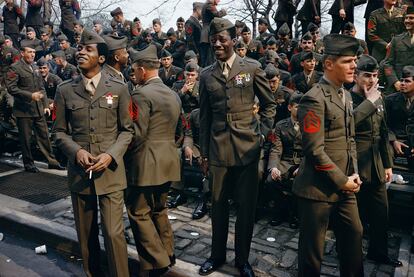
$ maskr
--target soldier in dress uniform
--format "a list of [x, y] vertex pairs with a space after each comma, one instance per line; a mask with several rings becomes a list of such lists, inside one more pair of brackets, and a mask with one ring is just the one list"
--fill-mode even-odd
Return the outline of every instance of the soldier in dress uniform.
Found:
[[[3, 6], [1, 20], [4, 24], [3, 34], [11, 37], [16, 48], [19, 48], [19, 33], [23, 28], [25, 24], [25, 18], [23, 14], [22, 10], [19, 6], [14, 3], [14, 0], [5, 0], [6, 4]], [[19, 18], [19, 22], [17, 21]]]
[[278, 54], [282, 53], [286, 54], [287, 58], [290, 60], [293, 53], [293, 49], [295, 48], [293, 44], [293, 42], [290, 37], [291, 35], [291, 30], [288, 25], [289, 24], [285, 23], [277, 30], [278, 39], [277, 44], [278, 42]]
[[369, 225], [369, 245], [367, 258], [376, 262], [387, 264], [393, 266], [403, 266], [399, 260], [391, 259], [388, 255], [388, 202], [385, 182], [391, 182], [393, 161], [392, 160], [392, 150], [389, 144], [388, 131], [385, 112], [385, 104], [380, 92], [377, 88], [379, 67], [377, 61], [372, 56], [366, 55], [362, 55], [358, 61], [355, 77], [355, 85], [351, 91], [353, 107], [353, 113], [355, 120], [355, 134], [358, 162], [358, 168], [360, 177], [363, 184], [360, 191], [357, 195], [359, 211], [362, 222]]
[[61, 20], [60, 29], [62, 33], [66, 35], [67, 39], [70, 43], [74, 43], [75, 42], [74, 37], [73, 25], [75, 21], [80, 19], [81, 15], [81, 11], [80, 6], [78, 0], [59, 0], [59, 4], [61, 12]]
[[276, 205], [270, 225], [275, 226], [280, 225], [284, 219], [283, 213], [287, 210], [289, 226], [294, 229], [298, 228], [297, 210], [297, 205], [295, 197], [291, 195], [292, 180], [296, 177], [302, 157], [301, 136], [299, 125], [297, 118], [297, 111], [300, 100], [303, 95], [300, 93], [294, 93], [290, 96], [288, 108], [290, 116], [276, 123], [274, 130], [267, 138], [271, 148], [268, 150], [267, 175], [265, 183], [272, 195]]
[[395, 36], [404, 32], [403, 15], [404, 11], [401, 9], [395, 6], [397, 1], [395, 0], [384, 0], [384, 7], [376, 10], [372, 12], [369, 18], [368, 24], [366, 32], [368, 33], [368, 38], [372, 46], [372, 56], [377, 59], [378, 63], [379, 63], [386, 57], [386, 53], [390, 46], [391, 39]]
[[94, 19], [92, 23], [93, 25], [93, 30], [99, 35], [103, 35], [103, 22], [101, 20], [97, 19], [95, 19], [95, 21]]
[[194, 109], [199, 108], [199, 96], [198, 65], [194, 63], [188, 63], [185, 67], [184, 75], [184, 79], [178, 81], [173, 84], [172, 88], [179, 96], [181, 100], [182, 104], [183, 111], [187, 120], [190, 114]]
[[395, 156], [402, 156], [407, 158], [410, 172], [414, 172], [414, 162], [412, 153], [413, 153], [412, 149], [414, 148], [414, 105], [412, 105], [414, 97], [414, 66], [410, 66], [403, 67], [400, 79], [400, 85], [401, 83], [400, 91], [387, 96], [385, 99], [386, 110], [387, 114], [387, 120], [389, 131], [389, 139], [393, 147]]
[[40, 50], [40, 46], [41, 42], [36, 36], [36, 33], [33, 27], [27, 27], [26, 30], [26, 35], [24, 39], [22, 39], [21, 43], [23, 43], [27, 45], [29, 44], [34, 46], [36, 52]]
[[[237, 208], [237, 219], [235, 225], [235, 262], [241, 276], [255, 276], [248, 261], [251, 241], [253, 231], [259, 187], [258, 166], [260, 155], [260, 145], [272, 127], [275, 110], [275, 104], [264, 72], [257, 63], [238, 57], [233, 51], [236, 35], [235, 27], [228, 19], [214, 18], [210, 26], [210, 37], [211, 45], [214, 49], [217, 61], [202, 71], [200, 78], [200, 146], [204, 172], [208, 168], [212, 191], [212, 209], [211, 213], [212, 227], [212, 243], [211, 256], [200, 267], [199, 274], [207, 275], [213, 272], [225, 262], [228, 232], [229, 212], [229, 201], [230, 194], [234, 195], [235, 202], [239, 204]], [[254, 113], [255, 96], [260, 100], [260, 109], [258, 114]]]
[[320, 82], [316, 85], [302, 97], [298, 111], [298, 120], [300, 124], [302, 136], [302, 147], [304, 156], [293, 184], [293, 191], [298, 197], [298, 207], [300, 222], [299, 249], [298, 258], [298, 277], [320, 276], [325, 240], [326, 229], [331, 221], [335, 233], [339, 260], [339, 268], [341, 276], [364, 276], [362, 257], [362, 227], [359, 217], [355, 193], [359, 191], [361, 183], [358, 173], [356, 146], [354, 138], [355, 130], [350, 93], [342, 88], [344, 83], [353, 81], [356, 64], [356, 54], [359, 47], [358, 39], [348, 36], [335, 34], [331, 34], [324, 37], [325, 52], [324, 61], [324, 75]]
[[277, 31], [279, 31], [282, 26], [286, 23], [288, 28], [292, 30], [293, 21], [295, 21], [293, 19], [297, 12], [297, 7], [300, 1], [301, 0], [278, 0], [278, 4], [274, 19], [276, 23], [277, 27]]
[[67, 39], [66, 35], [62, 34], [63, 35], [58, 36], [59, 46], [60, 48], [64, 53], [66, 57], [66, 61], [71, 64], [76, 66], [77, 65], [76, 60], [76, 55], [77, 49], [73, 48], [70, 43], [68, 37]]
[[193, 12], [189, 19], [185, 22], [185, 32], [188, 50], [194, 51], [197, 55], [200, 51], [200, 43], [202, 26], [200, 22], [201, 18], [201, 11], [203, 4], [202, 2], [193, 2]]
[[404, 19], [404, 23], [406, 30], [406, 32], [396, 36], [391, 40], [389, 54], [386, 59], [384, 65], [384, 72], [387, 79], [387, 87], [389, 91], [399, 91], [401, 85], [399, 81], [401, 77], [403, 67], [407, 65], [414, 65], [414, 38], [413, 40], [414, 32], [414, 7], [407, 7]]
[[178, 39], [176, 32], [173, 28], [170, 28], [167, 32], [167, 37], [169, 42], [169, 46], [164, 48], [167, 50], [172, 54], [173, 61], [173, 65], [178, 66], [176, 67], [184, 68], [184, 57], [186, 50], [187, 47], [184, 41]]
[[[351, 36], [356, 37], [356, 32], [357, 34], [356, 28], [353, 23], [349, 22], [348, 22], [343, 26], [342, 33], [342, 34]], [[369, 53], [366, 41], [361, 39], [358, 39], [363, 54], [367, 54]]]
[[57, 66], [56, 71], [56, 75], [57, 75], [64, 81], [72, 79], [75, 79], [78, 75], [77, 68], [73, 65], [67, 62], [65, 53], [61, 50], [54, 52], [52, 54], [53, 59]]
[[330, 8], [328, 13], [330, 14], [332, 18], [332, 22], [331, 33], [338, 33], [342, 30], [344, 25], [348, 22], [354, 23], [354, 8], [359, 5], [365, 3], [361, 1], [349, 0], [335, 0], [332, 4], [331, 8]]
[[120, 7], [115, 8], [110, 14], [113, 18], [113, 22], [115, 27], [114, 29], [115, 33], [119, 36], [124, 36], [128, 38], [128, 41], [132, 39], [132, 27], [133, 23], [129, 20], [125, 20], [123, 12]]
[[52, 38], [50, 37], [49, 28], [47, 27], [43, 27], [40, 31], [41, 35], [40, 36], [41, 44], [40, 42], [41, 49], [39, 52], [39, 56], [41, 57], [45, 57], [55, 51], [59, 50], [59, 46], [57, 42]]
[[166, 45], [164, 45], [168, 38], [166, 33], [162, 31], [162, 27], [161, 20], [158, 18], [152, 19], [153, 33], [151, 33], [153, 41], [160, 44], [160, 45], [164, 46]]
[[180, 181], [180, 161], [174, 139], [176, 127], [180, 116], [181, 104], [178, 95], [165, 85], [158, 76], [159, 60], [157, 56], [157, 48], [152, 45], [145, 49], [131, 54], [133, 71], [140, 85], [132, 94], [133, 105], [137, 107], [138, 112], [134, 122], [136, 133], [130, 151], [131, 160], [128, 165], [128, 194], [126, 202], [127, 210], [139, 257], [141, 276], [149, 272], [150, 276], [159, 276], [168, 270], [175, 262], [173, 232], [168, 218], [166, 202], [171, 181]]
[[183, 17], [179, 17], [176, 22], [176, 24], [177, 30], [175, 31], [177, 39], [182, 41], [186, 41], [185, 31], [184, 27], [185, 23], [185, 21]]
[[40, 29], [44, 26], [43, 19], [41, 13], [43, 2], [42, 0], [26, 0], [28, 4], [27, 7], [26, 19], [25, 23], [26, 27], [32, 27], [35, 31], [37, 39], [38, 38], [40, 38]]
[[22, 150], [23, 160], [24, 166], [26, 171], [34, 173], [39, 172], [39, 169], [35, 166], [31, 151], [31, 144], [32, 130], [34, 133], [40, 150], [47, 160], [49, 168], [59, 169], [63, 169], [56, 160], [52, 152], [47, 125], [44, 114], [50, 115], [50, 111], [42, 79], [34, 65], [35, 51], [36, 45], [27, 41], [21, 43], [21, 59], [15, 63], [11, 65], [6, 78], [6, 84], [8, 92], [14, 97], [13, 113], [17, 120], [17, 125], [19, 133], [19, 139]]
[[126, 187], [126, 177], [123, 157], [133, 136], [134, 131], [128, 108], [130, 101], [130, 96], [125, 84], [102, 73], [101, 66], [105, 61], [108, 51], [105, 41], [93, 31], [85, 30], [82, 34], [81, 42], [78, 49], [77, 60], [82, 74], [73, 80], [63, 82], [58, 88], [55, 99], [56, 113], [56, 118], [53, 130], [53, 134], [56, 145], [68, 158], [68, 181], [70, 190], [77, 233], [80, 245], [84, 270], [87, 276], [105, 276], [104, 270], [101, 266], [98, 217], [98, 204], [101, 221], [102, 231], [105, 243], [109, 273], [109, 276], [129, 276], [127, 246], [124, 234], [123, 214], [124, 200], [124, 191]]
[[209, 30], [210, 24], [213, 19], [217, 17], [223, 17], [228, 14], [225, 9], [218, 10], [217, 7], [219, 0], [206, 0], [202, 8], [202, 13], [201, 11], [202, 19], [202, 28], [200, 42], [200, 52], [199, 50], [201, 66], [205, 67], [212, 64], [214, 61], [214, 53], [212, 52], [209, 40]]
[[298, 12], [297, 16], [295, 17], [301, 22], [302, 32], [302, 36], [306, 31], [307, 27], [309, 23], [313, 23], [320, 27], [321, 23], [321, 1], [319, 0], [305, 0], [305, 1], [302, 7]]
[[173, 59], [172, 55], [169, 51], [164, 49], [161, 54], [161, 63], [162, 67], [159, 70], [159, 76], [164, 83], [166, 85], [171, 88], [176, 81], [184, 79], [183, 78], [183, 70], [180, 68], [173, 65]]
[[301, 65], [303, 69], [300, 73], [295, 74], [292, 78], [295, 90], [297, 90], [304, 94], [311, 89], [314, 84], [319, 82], [319, 81], [322, 76], [321, 72], [315, 70], [316, 61], [315, 57], [314, 52], [301, 52]]
[[289, 72], [293, 75], [294, 75], [301, 72], [302, 71], [301, 62], [302, 52], [314, 52], [314, 57], [317, 65], [317, 69], [320, 69], [322, 56], [314, 51], [315, 49], [315, 44], [310, 33], [308, 32], [302, 36], [300, 43], [301, 52], [298, 53], [293, 55], [290, 61], [289, 68]]
[[45, 88], [47, 99], [48, 99], [49, 107], [52, 112], [53, 108], [54, 110], [53, 101], [55, 97], [57, 87], [61, 82], [62, 84], [62, 79], [58, 76], [50, 72], [49, 64], [45, 58], [40, 58], [36, 63], [37, 67], [38, 65], [39, 72], [42, 77], [43, 83]]
[[257, 41], [260, 41], [263, 46], [267, 44], [267, 40], [271, 37], [275, 37], [269, 32], [268, 31], [269, 23], [267, 19], [263, 17], [258, 19], [258, 30], [259, 34], [256, 38]]
[[115, 78], [125, 83], [126, 83], [126, 79], [123, 73], [128, 64], [128, 60], [129, 56], [127, 49], [126, 50], [127, 44], [127, 37], [121, 37], [114, 35], [108, 35], [103, 37], [108, 47], [109, 52], [107, 60], [102, 69], [113, 78]]
[[249, 27], [245, 26], [241, 31], [241, 35], [242, 39], [241, 40], [247, 47], [247, 51], [246, 56], [247, 56], [252, 59], [257, 60], [262, 56], [264, 51], [262, 43], [260, 41], [252, 39], [251, 31]]

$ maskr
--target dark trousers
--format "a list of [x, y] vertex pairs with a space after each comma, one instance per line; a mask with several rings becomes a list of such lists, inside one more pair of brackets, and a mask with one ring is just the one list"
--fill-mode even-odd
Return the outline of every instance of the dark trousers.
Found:
[[148, 270], [165, 268], [170, 265], [170, 259], [174, 254], [174, 240], [172, 228], [169, 221], [167, 212], [168, 210], [166, 204], [170, 182], [159, 186], [137, 187], [129, 187], [126, 203], [129, 218], [134, 237], [137, 250], [139, 257], [141, 270]]
[[364, 276], [362, 257], [362, 226], [359, 217], [356, 199], [354, 195], [344, 198], [334, 203], [324, 202], [301, 198], [298, 199], [300, 224], [299, 248], [298, 269], [298, 276], [303, 277], [307, 277], [320, 276], [321, 265], [324, 249], [326, 231], [328, 227], [330, 218], [333, 220], [332, 224], [334, 229], [340, 267], [340, 275], [349, 277]]
[[75, 43], [74, 35], [75, 35], [74, 31], [70, 29], [65, 28], [63, 25], [60, 25], [60, 30], [61, 28], [62, 33], [66, 35], [71, 45], [74, 45]]
[[50, 165], [57, 165], [58, 163], [55, 159], [52, 153], [51, 145], [49, 139], [47, 124], [45, 119], [42, 115], [41, 117], [17, 117], [17, 125], [19, 133], [19, 138], [22, 150], [23, 162], [25, 166], [33, 166], [34, 162], [33, 157], [31, 151], [31, 145], [32, 129], [34, 133], [40, 150], [47, 160]]
[[388, 237], [387, 233], [388, 229], [388, 203], [386, 186], [377, 180], [377, 182], [365, 183], [361, 186], [361, 190], [357, 195], [359, 212], [360, 212], [362, 222], [369, 224], [369, 243], [368, 254], [377, 257], [388, 257]]
[[339, 34], [341, 31], [343, 27], [347, 22], [347, 21], [338, 16], [334, 15], [332, 15], [332, 24], [330, 33], [333, 34], [331, 33]]
[[98, 202], [106, 252], [109, 271], [109, 276], [118, 277], [122, 276], [129, 277], [127, 247], [124, 232], [123, 216], [124, 198], [124, 191], [117, 191], [115, 192], [99, 196], [93, 195], [83, 195], [72, 192], [71, 195], [77, 234], [81, 249], [84, 271], [88, 277], [95, 277], [105, 276], [100, 265], [100, 248], [99, 239], [98, 210]]
[[236, 265], [241, 265], [248, 262], [251, 241], [253, 231], [258, 193], [258, 160], [246, 166], [224, 167], [210, 165], [209, 167], [212, 192], [212, 206], [211, 210], [212, 232], [212, 241], [211, 258], [218, 260], [225, 260], [226, 256], [226, 249], [228, 233], [229, 217], [229, 204], [228, 202], [230, 195], [233, 195], [237, 208], [235, 228], [235, 245]]
[[209, 43], [201, 43], [200, 46], [200, 63], [203, 68], [208, 66], [214, 63], [215, 59], [215, 56], [211, 46]]

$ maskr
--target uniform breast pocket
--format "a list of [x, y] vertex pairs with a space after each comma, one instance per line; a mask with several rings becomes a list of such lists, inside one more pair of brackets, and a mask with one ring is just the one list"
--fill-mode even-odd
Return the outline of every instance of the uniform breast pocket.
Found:
[[108, 97], [102, 97], [99, 101], [99, 119], [101, 123], [102, 127], [106, 127], [108, 128], [112, 127], [117, 124], [117, 120], [118, 116], [117, 117], [118, 103], [118, 97], [114, 97], [111, 99], [106, 98]]
[[83, 122], [88, 115], [88, 104], [82, 101], [72, 101], [66, 103], [66, 109], [70, 111], [70, 120], [72, 125], [75, 126], [81, 122]]
[[[238, 82], [236, 78], [234, 84], [234, 90], [237, 91], [238, 97], [241, 101], [241, 103], [245, 104], [252, 103], [254, 102], [254, 98], [253, 83], [251, 79], [249, 81], [243, 80]], [[234, 77], [237, 78], [237, 77], [238, 76]]]

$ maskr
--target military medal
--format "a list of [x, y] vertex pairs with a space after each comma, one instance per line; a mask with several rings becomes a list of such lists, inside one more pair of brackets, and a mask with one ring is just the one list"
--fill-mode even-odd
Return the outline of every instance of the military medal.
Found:
[[250, 73], [247, 73], [245, 76], [245, 81], [248, 82], [250, 81]]
[[242, 85], [243, 84], [242, 79], [243, 78], [239, 75], [238, 74], [235, 78], [236, 82], [236, 85]]
[[113, 103], [113, 98], [112, 94], [107, 94], [106, 97], [107, 103], [108, 105], [112, 105]]

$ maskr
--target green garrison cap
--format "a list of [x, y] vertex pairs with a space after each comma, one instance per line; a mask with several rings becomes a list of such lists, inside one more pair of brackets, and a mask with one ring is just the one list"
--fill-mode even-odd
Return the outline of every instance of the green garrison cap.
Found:
[[109, 35], [105, 35], [107, 36], [103, 36], [103, 38], [105, 41], [108, 47], [108, 50], [112, 51], [113, 50], [122, 49], [127, 47], [127, 37], [123, 36]]
[[361, 55], [357, 63], [357, 68], [359, 71], [372, 72], [376, 71], [380, 68], [379, 67], [377, 60], [373, 57], [369, 55], [368, 55], [365, 54]]
[[223, 18], [216, 17], [211, 21], [210, 26], [210, 33], [208, 34], [213, 35], [219, 33], [225, 30], [228, 30], [235, 27], [233, 23], [227, 19]]
[[88, 30], [84, 30], [81, 37], [80, 44], [86, 45], [93, 44], [97, 44], [101, 43], [106, 44], [105, 40], [99, 35], [95, 32]]
[[351, 36], [339, 34], [329, 34], [324, 37], [323, 41], [325, 48], [324, 54], [340, 56], [354, 56], [356, 55], [360, 45], [358, 39], [355, 38]]

